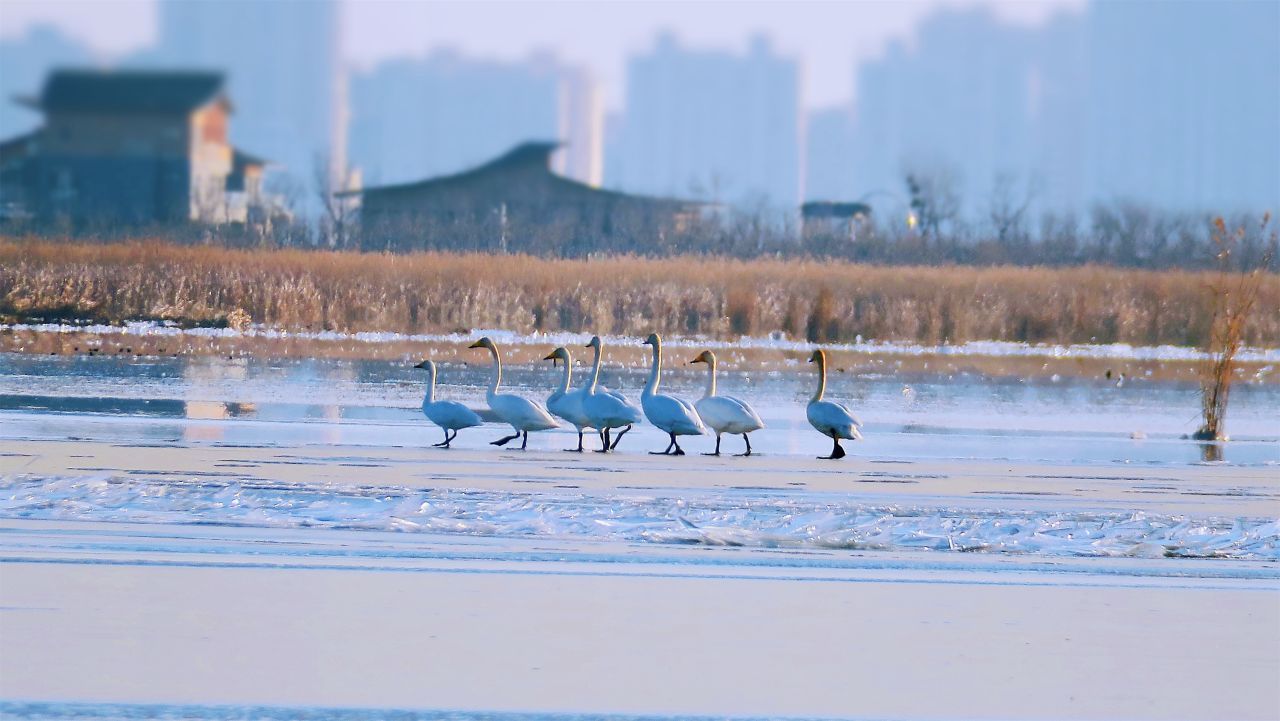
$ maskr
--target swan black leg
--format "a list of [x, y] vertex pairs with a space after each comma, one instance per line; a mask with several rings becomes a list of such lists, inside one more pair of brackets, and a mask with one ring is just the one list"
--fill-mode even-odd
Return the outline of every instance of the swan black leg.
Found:
[[670, 434], [670, 443], [664, 451], [658, 452], [650, 452], [650, 454], [657, 455], [666, 455], [670, 454], [673, 447], [677, 447], [676, 442], [676, 437], [674, 433]]
[[565, 449], [566, 451], [571, 452], [575, 452], [581, 453], [584, 451], [583, 438], [583, 431], [580, 427], [578, 430], [578, 447], [575, 449]]
[[628, 424], [627, 426], [622, 429], [619, 433], [613, 440], [610, 446], [610, 450], [614, 450], [622, 436], [632, 428], [632, 424]]
[[747, 457], [752, 455], [752, 451], [750, 443], [748, 434], [742, 434], [744, 441], [746, 445], [746, 451], [742, 454], [737, 454], [743, 457]]
[[678, 444], [675, 434], [673, 433], [671, 436], [672, 442], [674, 449], [673, 455], [680, 456], [686, 455], [682, 448]]
[[449, 433], [449, 429], [442, 429], [444, 432], [444, 440], [438, 443], [433, 444], [432, 443], [433, 447], [443, 447], [447, 448], [450, 440]]
[[608, 442], [605, 430], [598, 430], [598, 435], [602, 445], [602, 449], [598, 449], [594, 452], [601, 453], [607, 452], [608, 448]]
[[516, 438], [520, 437], [521, 433], [517, 431], [515, 434], [507, 436], [491, 442], [491, 445], [499, 446], [503, 446]]
[[522, 435], [523, 435], [522, 442], [519, 450], [526, 450], [528, 438], [528, 431], [524, 431]]
[[833, 449], [831, 455], [817, 458], [826, 460], [839, 459], [845, 457], [846, 453], [839, 443], [839, 438], [833, 435]]
[[716, 443], [714, 452], [710, 453], [705, 453], [702, 455], [713, 456], [720, 456], [721, 433], [716, 433]]

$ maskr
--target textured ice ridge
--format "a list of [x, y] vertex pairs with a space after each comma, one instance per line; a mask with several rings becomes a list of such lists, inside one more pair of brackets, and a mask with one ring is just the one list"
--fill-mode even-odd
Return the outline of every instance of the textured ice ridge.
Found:
[[1198, 518], [1126, 512], [1065, 512], [988, 510], [868, 504], [826, 497], [728, 493], [681, 498], [647, 495], [588, 495], [573, 493], [524, 493], [242, 482], [97, 476], [38, 477], [26, 475], [0, 478], [0, 518], [371, 530], [490, 536], [740, 546], [979, 552], [1084, 557], [1176, 557], [1280, 560], [1280, 520]]

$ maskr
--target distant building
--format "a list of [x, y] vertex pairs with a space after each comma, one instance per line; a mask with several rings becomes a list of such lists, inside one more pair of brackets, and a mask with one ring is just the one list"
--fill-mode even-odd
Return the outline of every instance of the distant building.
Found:
[[808, 116], [806, 137], [807, 143], [805, 194], [806, 199], [816, 199], [838, 197], [849, 197], [860, 191], [856, 176], [856, 139], [853, 113], [848, 108], [832, 108], [811, 112]]
[[662, 36], [650, 53], [629, 60], [625, 112], [617, 131], [616, 154], [607, 158], [605, 170], [607, 186], [633, 192], [665, 194], [687, 194], [752, 211], [778, 209], [792, 212], [803, 196], [800, 73], [797, 61], [776, 55], [765, 38], [756, 37], [745, 55], [691, 50], [681, 47], [672, 36]]
[[856, 239], [859, 232], [870, 217], [871, 209], [869, 205], [857, 202], [844, 202], [812, 201], [804, 204], [801, 208], [804, 238], [823, 236], [850, 239]]
[[[231, 2], [223, 0], [159, 0], [156, 48], [129, 60], [130, 64], [157, 68], [194, 67], [217, 69], [225, 74], [228, 92], [237, 102], [237, 136], [244, 145], [271, 157], [277, 173], [289, 175], [297, 187], [310, 188], [314, 183], [317, 162], [326, 161], [331, 179], [345, 176], [347, 91], [341, 51], [340, 4], [334, 0]], [[320, 212], [315, 194], [308, 192], [299, 198], [313, 214]]]
[[703, 206], [694, 202], [631, 195], [598, 189], [552, 172], [551, 159], [559, 144], [552, 142], [528, 142], [483, 165], [461, 173], [407, 184], [366, 188], [360, 192], [361, 244], [365, 250], [407, 251], [434, 248], [538, 252], [577, 256], [608, 248], [645, 251], [670, 234], [684, 232], [698, 217]]
[[595, 81], [583, 71], [560, 64], [550, 57], [535, 57], [520, 63], [475, 60], [450, 51], [437, 51], [422, 59], [397, 59], [381, 63], [368, 71], [352, 75], [351, 89], [350, 159], [368, 182], [384, 184], [400, 183], [428, 175], [455, 173], [482, 163], [529, 137], [556, 138], [565, 142], [552, 158], [553, 166], [560, 174], [594, 186], [602, 183], [602, 107]]
[[91, 70], [59, 70], [50, 74], [39, 97], [22, 101], [43, 113], [45, 122], [38, 130], [0, 144], [0, 165], [7, 219], [29, 218], [39, 223], [69, 225], [71, 229], [136, 227], [193, 222], [215, 223], [251, 220], [252, 209], [261, 205], [260, 177], [265, 162], [234, 149], [227, 138], [231, 109], [220, 74], [208, 72], [115, 72]]
[[858, 74], [856, 117], [856, 182], [861, 192], [879, 191], [902, 192], [906, 174], [953, 179], [967, 211], [976, 213], [990, 204], [997, 177], [1011, 176], [1025, 183], [1030, 172], [1034, 107], [1032, 67], [1034, 30], [1002, 24], [988, 9], [941, 10], [918, 25], [915, 43], [892, 42], [882, 58], [861, 65]]

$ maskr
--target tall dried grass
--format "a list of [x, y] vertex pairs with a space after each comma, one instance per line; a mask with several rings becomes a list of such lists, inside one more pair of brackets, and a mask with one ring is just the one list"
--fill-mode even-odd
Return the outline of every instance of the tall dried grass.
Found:
[[[169, 319], [195, 323], [233, 323], [235, 315], [282, 328], [366, 331], [433, 332], [496, 326], [519, 331], [584, 331], [639, 335], [652, 331], [725, 337], [776, 332], [818, 341], [844, 341], [863, 338], [933, 343], [984, 340], [1202, 345], [1213, 315], [1202, 297], [1203, 273], [1142, 271], [1097, 267], [1065, 268], [884, 267], [798, 260], [735, 260], [699, 257], [556, 260], [521, 256], [427, 253], [400, 256], [290, 250], [241, 250], [147, 242], [107, 245], [0, 239], [0, 317], [72, 317], [102, 320]], [[1260, 312], [1241, 338], [1248, 345], [1280, 345], [1280, 312]], [[1280, 275], [1260, 279], [1258, 308], [1280, 309]]]

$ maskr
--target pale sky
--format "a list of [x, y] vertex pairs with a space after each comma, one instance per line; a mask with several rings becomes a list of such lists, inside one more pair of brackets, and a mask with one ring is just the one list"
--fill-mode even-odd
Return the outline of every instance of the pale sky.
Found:
[[[609, 108], [619, 108], [623, 99], [626, 57], [649, 48], [657, 31], [673, 30], [687, 47], [742, 51], [753, 34], [764, 33], [772, 38], [776, 51], [802, 61], [804, 104], [813, 109], [848, 102], [854, 91], [854, 64], [879, 55], [893, 38], [910, 42], [913, 25], [940, 7], [988, 6], [998, 16], [1013, 23], [1037, 24], [1059, 12], [1080, 10], [1086, 0], [864, 0], [855, 2], [698, 0], [682, 2], [659, 0], [599, 0], [595, 2], [556, 0], [347, 0], [343, 11], [345, 56], [361, 69], [395, 56], [420, 56], [436, 48], [450, 47], [474, 57], [518, 60], [540, 51], [549, 51], [562, 60], [589, 68], [602, 84]], [[0, 0], [0, 38], [19, 36], [34, 24], [51, 23], [108, 58], [146, 47], [155, 36], [155, 0]], [[226, 0], [230, 2], [279, 2], [308, 0]]]

